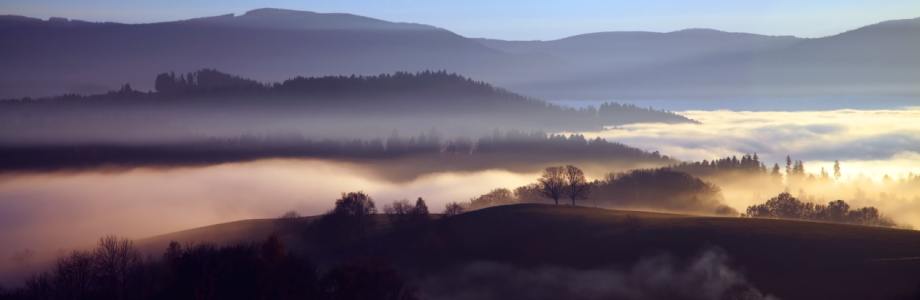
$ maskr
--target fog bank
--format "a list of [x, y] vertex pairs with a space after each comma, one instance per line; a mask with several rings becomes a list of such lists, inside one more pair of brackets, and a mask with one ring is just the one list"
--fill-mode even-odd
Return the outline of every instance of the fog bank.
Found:
[[775, 163], [784, 164], [787, 154], [796, 160], [826, 162], [819, 164], [806, 164], [810, 173], [823, 166], [826, 170], [828, 161], [840, 160], [852, 174], [862, 173], [879, 181], [886, 173], [893, 176], [900, 172], [920, 173], [920, 160], [908, 159], [920, 154], [920, 125], [915, 121], [920, 119], [920, 109], [898, 110], [846, 110], [790, 112], [712, 111], [687, 111], [678, 112], [703, 124], [668, 124], [652, 123], [627, 125], [598, 133], [583, 133], [587, 136], [597, 135], [603, 138], [643, 149], [655, 149], [682, 160], [709, 160], [731, 156], [740, 156], [746, 153], [757, 153], [770, 167]]
[[137, 239], [170, 232], [242, 219], [274, 218], [293, 208], [305, 215], [320, 214], [331, 208], [341, 192], [364, 190], [374, 198], [380, 210], [384, 204], [400, 199], [424, 197], [433, 212], [440, 212], [446, 202], [461, 201], [499, 187], [524, 185], [535, 180], [537, 174], [490, 170], [466, 173], [439, 173], [423, 176], [415, 180], [401, 183], [386, 182], [359, 166], [315, 160], [263, 160], [255, 162], [192, 168], [154, 169], [143, 168], [114, 172], [96, 171], [92, 172], [6, 175], [0, 178], [0, 248], [0, 270], [9, 267], [12, 252], [25, 248], [35, 249], [37, 258], [51, 258], [62, 248], [89, 246], [102, 235], [113, 234]]

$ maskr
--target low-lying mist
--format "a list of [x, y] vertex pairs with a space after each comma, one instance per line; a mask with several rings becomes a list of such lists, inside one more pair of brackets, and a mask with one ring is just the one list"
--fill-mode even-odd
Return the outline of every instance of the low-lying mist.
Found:
[[420, 283], [424, 292], [438, 299], [586, 299], [747, 299], [754, 300], [779, 299], [771, 295], [764, 295], [749, 283], [740, 272], [729, 266], [729, 258], [725, 251], [717, 247], [711, 247], [690, 260], [683, 262], [670, 255], [661, 254], [643, 259], [628, 269], [604, 268], [581, 270], [566, 267], [548, 266], [525, 268], [504, 263], [488, 262], [476, 262], [454, 270], [426, 278]]
[[91, 171], [6, 175], [0, 178], [0, 248], [0, 270], [10, 266], [9, 257], [16, 251], [26, 248], [35, 249], [37, 258], [53, 258], [58, 250], [86, 246], [100, 236], [107, 234], [140, 238], [218, 223], [244, 219], [276, 217], [291, 209], [306, 215], [320, 214], [332, 208], [334, 200], [343, 192], [363, 190], [374, 198], [379, 206], [401, 199], [425, 198], [433, 212], [440, 212], [446, 202], [463, 201], [498, 187], [523, 185], [534, 181], [538, 174], [492, 170], [464, 173], [440, 173], [423, 176], [415, 180], [404, 182], [383, 181], [379, 174], [358, 165], [315, 160], [264, 160], [256, 162], [189, 168], [155, 169], [141, 168], [124, 171]]
[[[686, 161], [711, 160], [756, 153], [769, 173], [775, 163], [779, 165], [781, 177], [786, 177], [786, 157], [790, 156], [793, 161], [804, 161], [804, 179], [810, 174], [821, 180], [821, 169], [829, 175], [831, 182], [819, 180], [795, 182], [783, 179], [774, 184], [768, 184], [758, 179], [754, 180], [735, 173], [710, 176], [694, 174], [719, 185], [728, 204], [742, 212], [748, 206], [760, 203], [786, 190], [803, 200], [825, 204], [829, 201], [841, 199], [855, 206], [874, 206], [897, 221], [917, 227], [920, 223], [920, 200], [920, 182], [908, 180], [911, 174], [920, 174], [920, 126], [916, 122], [920, 117], [920, 109], [899, 110], [850, 110], [789, 112], [711, 111], [688, 111], [679, 113], [698, 121], [702, 124], [669, 124], [651, 123], [626, 125], [596, 133], [583, 133], [589, 136], [597, 135], [603, 138], [644, 149], [657, 149], [662, 153]], [[841, 178], [833, 178], [833, 164], [838, 160], [841, 167]]]
[[[764, 161], [782, 163], [787, 155], [806, 161], [854, 161], [899, 159], [906, 152], [920, 153], [920, 126], [916, 122], [920, 117], [920, 109], [900, 110], [844, 110], [795, 112], [705, 111], [687, 111], [678, 113], [701, 122], [701, 124], [671, 124], [651, 123], [624, 125], [615, 129], [591, 134], [643, 149], [654, 149], [683, 160], [702, 160], [757, 152]], [[883, 174], [874, 168], [887, 164], [875, 164], [870, 168], [859, 171], [882, 178]], [[898, 165], [904, 173], [909, 169], [920, 170], [920, 161], [910, 165]]]

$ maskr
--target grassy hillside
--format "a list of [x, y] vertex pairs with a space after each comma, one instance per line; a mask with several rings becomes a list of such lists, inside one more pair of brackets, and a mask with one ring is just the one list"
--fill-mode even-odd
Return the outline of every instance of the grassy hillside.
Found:
[[[645, 257], [664, 252], [684, 260], [713, 245], [722, 248], [732, 260], [730, 265], [744, 274], [749, 282], [764, 292], [786, 299], [888, 299], [917, 293], [920, 277], [920, 232], [916, 231], [788, 220], [728, 218], [599, 209], [582, 207], [525, 204], [489, 208], [403, 230], [395, 230], [383, 226], [366, 241], [343, 247], [306, 246], [302, 243], [290, 246], [313, 253], [326, 252], [322, 259], [343, 259], [353, 255], [367, 255], [369, 251], [389, 257], [411, 277], [422, 277], [477, 261], [500, 262], [522, 267], [563, 266], [578, 269], [591, 269], [603, 267], [628, 267]], [[255, 239], [271, 231], [271, 220], [253, 220], [218, 225], [180, 232], [139, 241], [143, 245], [153, 243], [160, 244], [171, 239], [187, 240], [208, 239], [216, 242], [248, 238]]]

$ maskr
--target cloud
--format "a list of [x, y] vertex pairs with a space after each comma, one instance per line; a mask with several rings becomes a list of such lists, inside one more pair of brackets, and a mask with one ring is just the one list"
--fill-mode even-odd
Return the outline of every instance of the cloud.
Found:
[[733, 299], [778, 299], [769, 295], [765, 296], [747, 282], [743, 276], [728, 265], [729, 257], [720, 247], [711, 247], [684, 264], [668, 254], [643, 259], [626, 271], [614, 267], [588, 270], [582, 270], [557, 266], [545, 266], [534, 268], [525, 268], [503, 263], [489, 262], [476, 262], [451, 271], [427, 277], [419, 283], [425, 293], [435, 299], [461, 300], [466, 299], [606, 299], [722, 299], [724, 293], [745, 293], [750, 297]]
[[678, 112], [703, 124], [634, 124], [598, 133], [584, 132], [585, 136], [599, 136], [606, 139], [649, 150], [656, 150], [683, 160], [701, 160], [743, 155], [757, 152], [763, 162], [784, 164], [787, 154], [795, 160], [822, 162], [841, 160], [852, 166], [853, 173], [878, 174], [878, 179], [897, 168], [901, 172], [911, 172], [920, 173], [920, 160], [902, 159], [907, 155], [916, 154], [920, 149], [920, 110], [916, 109], [901, 110], [846, 110], [789, 112], [711, 111], [689, 111]]

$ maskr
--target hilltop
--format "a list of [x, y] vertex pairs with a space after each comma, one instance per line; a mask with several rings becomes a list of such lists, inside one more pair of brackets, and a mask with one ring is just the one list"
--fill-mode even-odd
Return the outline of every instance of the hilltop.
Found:
[[[477, 262], [501, 263], [525, 269], [552, 266], [584, 270], [608, 267], [627, 267], [644, 258], [663, 253], [682, 259], [690, 258], [707, 248], [718, 247], [730, 258], [729, 265], [740, 270], [750, 283], [762, 291], [784, 299], [887, 299], [916, 293], [919, 281], [920, 232], [907, 230], [788, 220], [711, 217], [675, 214], [614, 210], [581, 207], [524, 204], [488, 208], [402, 230], [396, 230], [383, 226], [366, 241], [354, 245], [325, 248], [321, 245], [297, 246], [323, 261], [333, 262], [346, 259], [352, 255], [368, 255], [368, 251], [391, 258], [403, 271], [419, 280]], [[137, 241], [144, 247], [165, 249], [163, 242], [172, 239], [191, 241], [202, 239], [214, 240], [212, 235], [227, 228], [240, 233], [234, 238], [255, 239], [271, 230], [272, 219], [222, 224]], [[296, 245], [296, 237], [289, 236], [285, 239]], [[240, 226], [254, 229], [241, 231]], [[221, 240], [232, 240], [228, 235]], [[377, 219], [386, 222], [382, 215]]]

